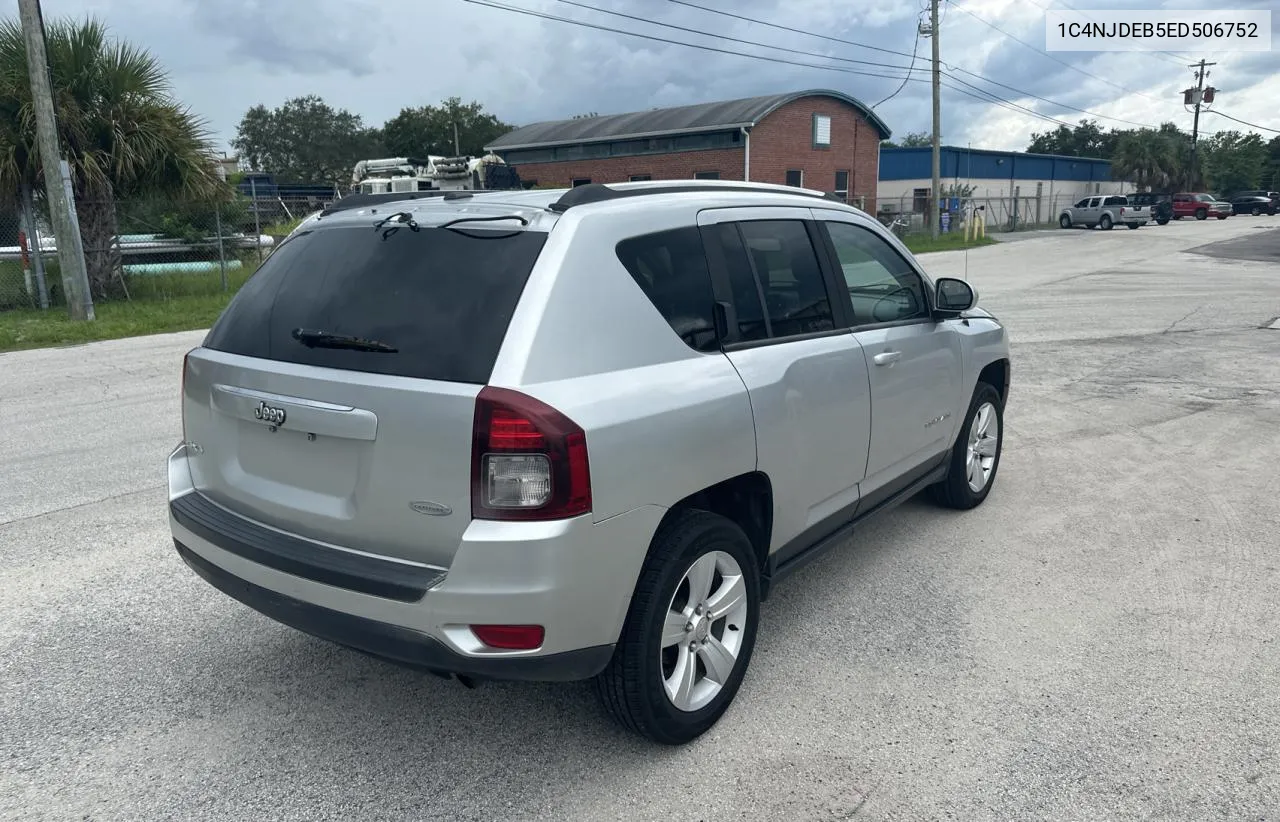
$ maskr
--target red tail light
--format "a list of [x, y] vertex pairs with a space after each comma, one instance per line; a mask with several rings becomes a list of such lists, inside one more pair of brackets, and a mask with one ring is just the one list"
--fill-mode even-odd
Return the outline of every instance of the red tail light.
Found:
[[545, 636], [544, 627], [539, 625], [471, 625], [471, 630], [482, 643], [491, 648], [509, 650], [532, 650], [541, 647]]
[[546, 404], [513, 390], [487, 386], [477, 396], [473, 432], [472, 473], [472, 517], [476, 519], [529, 521], [563, 519], [577, 516], [591, 511], [591, 488], [585, 433], [577, 424]]

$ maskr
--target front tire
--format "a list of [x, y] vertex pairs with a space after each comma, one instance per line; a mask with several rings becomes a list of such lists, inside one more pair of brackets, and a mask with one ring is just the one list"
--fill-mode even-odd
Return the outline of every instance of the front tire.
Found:
[[1254, 205], [1251, 210], [1251, 215], [1256, 217], [1261, 215], [1262, 211], [1261, 207]]
[[1229, 215], [1224, 215], [1220, 214], [1215, 217], [1219, 220], [1226, 220]]
[[970, 406], [951, 454], [946, 477], [931, 488], [935, 501], [946, 507], [961, 510], [971, 509], [979, 505], [986, 499], [996, 478], [1002, 451], [1003, 431], [1003, 401], [998, 391], [990, 384], [978, 382]]
[[1064, 214], [1060, 216], [1059, 222], [1061, 229], [1068, 229], [1072, 227], [1072, 221], [1070, 215]]
[[1157, 224], [1162, 226], [1168, 224], [1170, 220], [1169, 218], [1164, 218], [1162, 219], [1157, 219]]
[[760, 572], [751, 543], [740, 527], [726, 518], [704, 511], [690, 511], [661, 526], [642, 572], [619, 640], [609, 665], [595, 680], [596, 691], [605, 709], [621, 726], [661, 744], [680, 745], [699, 737], [720, 719], [738, 691], [752, 655], [759, 617]]
[[1197, 209], [1195, 212], [1195, 219], [1199, 221], [1203, 221], [1207, 218], [1208, 214], [1206, 209]]
[[1131, 223], [1127, 224], [1129, 229], [1137, 229], [1143, 224], [1137, 223]]

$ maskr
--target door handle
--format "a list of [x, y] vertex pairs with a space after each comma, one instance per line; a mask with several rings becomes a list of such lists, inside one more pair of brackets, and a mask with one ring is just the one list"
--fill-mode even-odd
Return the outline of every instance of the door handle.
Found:
[[897, 362], [900, 358], [900, 352], [894, 351], [888, 351], [876, 355], [872, 358], [876, 366], [890, 366]]

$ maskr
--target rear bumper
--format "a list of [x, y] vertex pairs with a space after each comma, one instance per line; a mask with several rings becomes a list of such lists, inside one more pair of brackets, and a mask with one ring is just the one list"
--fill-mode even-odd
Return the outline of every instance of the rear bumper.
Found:
[[175, 540], [178, 554], [195, 573], [223, 593], [278, 622], [303, 632], [404, 666], [437, 673], [512, 680], [573, 681], [592, 677], [607, 665], [613, 652], [613, 645], [603, 645], [554, 654], [511, 658], [476, 658], [457, 653], [435, 638], [409, 628], [355, 616], [321, 607], [248, 582], [229, 573]]
[[[666, 509], [647, 505], [593, 524], [590, 516], [545, 523], [471, 521], [447, 568], [433, 568], [306, 539], [239, 514], [193, 488], [185, 446], [178, 447], [169, 458], [169, 518], [172, 535], [182, 559], [205, 580], [233, 598], [291, 627], [392, 661], [441, 673], [500, 679], [563, 681], [590, 678], [606, 666], [616, 642], [651, 538]], [[543, 625], [546, 637], [540, 649], [516, 651], [493, 649], [480, 642], [470, 625]]]

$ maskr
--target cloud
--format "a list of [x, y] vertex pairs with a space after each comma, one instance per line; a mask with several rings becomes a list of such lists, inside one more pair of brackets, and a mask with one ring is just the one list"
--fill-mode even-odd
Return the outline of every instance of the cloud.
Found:
[[[815, 33], [901, 52], [889, 54], [713, 14], [666, 0], [580, 0], [587, 4], [693, 29], [692, 33], [619, 18], [552, 0], [494, 0], [520, 8], [686, 43], [827, 66], [812, 68], [721, 54], [557, 22], [455, 0], [131, 0], [42, 0], [46, 16], [100, 14], [116, 34], [151, 50], [169, 70], [176, 95], [208, 120], [225, 144], [245, 110], [257, 103], [276, 106], [291, 97], [313, 93], [378, 125], [405, 107], [434, 103], [452, 95], [479, 101], [507, 122], [519, 124], [589, 112], [612, 113], [817, 87], [835, 88], [871, 104], [891, 94], [902, 82], [869, 74], [898, 75], [909, 62], [923, 0], [694, 0], [690, 2]], [[943, 134], [949, 143], [1008, 149], [1024, 149], [1032, 132], [1055, 128], [1054, 123], [1010, 108], [1012, 103], [1073, 124], [1088, 115], [1034, 99], [1030, 94], [1103, 115], [1154, 125], [1170, 120], [1190, 128], [1180, 91], [1193, 81], [1184, 58], [1149, 54], [1044, 53], [1044, 8], [1057, 0], [956, 0], [945, 4], [939, 44], [948, 75], [943, 93]], [[1280, 52], [1214, 54], [1213, 84], [1221, 90], [1216, 107], [1241, 119], [1280, 128], [1274, 109]], [[913, 80], [877, 110], [896, 134], [928, 130], [931, 118], [928, 38], [920, 38]], [[798, 56], [712, 37], [724, 35], [812, 53]], [[1128, 0], [1129, 8], [1172, 8], [1183, 0]], [[983, 96], [960, 79], [1010, 102], [998, 105], [965, 94]], [[1271, 8], [1269, 0], [1238, 0], [1232, 8]], [[1205, 128], [1221, 128], [1231, 121], [1207, 117]], [[1015, 91], [985, 82], [961, 68], [1013, 87]], [[868, 61], [871, 65], [835, 61], [831, 57]]]

